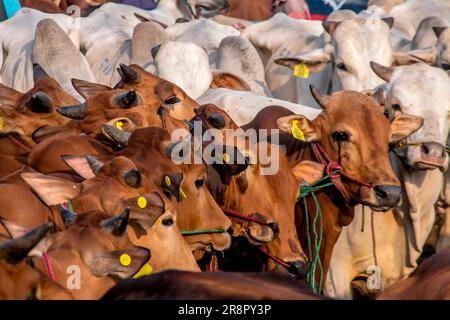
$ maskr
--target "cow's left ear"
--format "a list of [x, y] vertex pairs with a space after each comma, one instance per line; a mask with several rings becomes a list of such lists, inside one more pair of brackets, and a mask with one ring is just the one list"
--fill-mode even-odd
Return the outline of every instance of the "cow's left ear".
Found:
[[430, 48], [428, 49], [422, 49], [414, 50], [407, 52], [398, 52], [394, 53], [394, 65], [400, 66], [403, 65], [408, 65], [422, 62], [431, 65], [435, 63], [437, 54], [435, 48]]
[[313, 121], [312, 121], [301, 115], [292, 115], [290, 116], [282, 117], [277, 120], [276, 124], [278, 128], [282, 131], [292, 135], [295, 138], [307, 142], [311, 142], [319, 140], [320, 136], [320, 133]]
[[390, 143], [396, 143], [406, 138], [421, 128], [423, 124], [424, 120], [422, 117], [404, 114], [395, 117], [391, 123], [391, 136]]
[[60, 204], [68, 200], [73, 198], [79, 194], [80, 190], [80, 185], [77, 183], [63, 179], [52, 176], [45, 175], [37, 172], [32, 172], [28, 173], [22, 173], [21, 177], [37, 194], [42, 201], [47, 205], [55, 205]]
[[243, 91], [250, 91], [251, 89], [245, 80], [238, 76], [227, 72], [223, 72], [215, 70], [212, 71], [213, 78], [210, 86], [212, 89], [217, 88], [226, 88], [234, 90]]
[[102, 277], [109, 276], [116, 277], [120, 279], [123, 279], [131, 277], [136, 274], [145, 266], [151, 255], [148, 249], [141, 247], [132, 247], [127, 249], [111, 251], [103, 253], [99, 253], [89, 252], [89, 254], [84, 254], [84, 259], [87, 265], [95, 276]]
[[292, 171], [296, 177], [298, 181], [302, 184], [311, 184], [317, 181], [323, 177], [325, 166], [317, 162], [306, 160], [304, 160], [295, 165], [292, 169]]
[[73, 170], [79, 175], [85, 179], [90, 179], [95, 177], [95, 174], [91, 168], [85, 156], [62, 155], [61, 157], [64, 162]]
[[108, 87], [108, 86], [96, 83], [89, 82], [84, 80], [76, 79], [72, 79], [71, 81], [73, 86], [78, 93], [84, 98], [87, 99], [87, 97], [96, 94], [100, 93], [100, 92], [112, 90], [112, 88]]
[[330, 44], [326, 44], [324, 48], [316, 49], [298, 56], [288, 57], [281, 57], [274, 60], [275, 63], [289, 68], [295, 70], [295, 66], [302, 64], [307, 66], [310, 73], [314, 74], [323, 70], [328, 64], [332, 62], [333, 58], [332, 59], [333, 46]]

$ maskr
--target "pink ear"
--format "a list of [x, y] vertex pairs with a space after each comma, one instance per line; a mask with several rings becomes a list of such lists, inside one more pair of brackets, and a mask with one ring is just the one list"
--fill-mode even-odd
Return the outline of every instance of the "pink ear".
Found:
[[63, 161], [79, 175], [85, 179], [90, 179], [96, 176], [94, 173], [91, 169], [85, 156], [79, 156], [63, 155], [62, 157]]

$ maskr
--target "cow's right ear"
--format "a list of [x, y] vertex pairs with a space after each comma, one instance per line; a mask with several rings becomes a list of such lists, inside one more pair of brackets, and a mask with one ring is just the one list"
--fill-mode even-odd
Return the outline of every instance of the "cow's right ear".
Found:
[[279, 118], [276, 123], [278, 128], [282, 131], [287, 133], [291, 135], [295, 138], [307, 142], [312, 142], [316, 141], [320, 139], [320, 133], [313, 121], [312, 121], [301, 115], [292, 115]]
[[217, 71], [216, 69], [212, 71], [213, 78], [210, 86], [212, 89], [217, 88], [226, 88], [234, 90], [243, 91], [250, 91], [251, 89], [247, 82], [239, 76], [226, 72]]
[[295, 165], [292, 169], [292, 171], [297, 179], [301, 184], [311, 184], [317, 181], [323, 177], [324, 173], [325, 165], [314, 161], [304, 160]]
[[408, 52], [398, 52], [394, 53], [394, 64], [398, 66], [408, 65], [422, 62], [432, 66], [435, 62], [437, 57], [437, 53], [435, 48], [428, 48], [426, 49], [422, 49], [412, 50]]
[[66, 201], [75, 197], [79, 194], [80, 190], [80, 185], [71, 181], [35, 172], [28, 173], [22, 173], [21, 177], [32, 189], [46, 205], [55, 205], [60, 204]]
[[423, 126], [424, 119], [421, 117], [412, 115], [402, 114], [395, 117], [392, 121], [390, 126], [391, 128], [391, 136], [390, 143], [396, 143], [404, 139], [405, 139], [418, 130]]
[[325, 46], [324, 48], [316, 49], [298, 56], [290, 57], [281, 57], [274, 60], [275, 63], [289, 68], [295, 70], [296, 65], [302, 64], [307, 66], [309, 70], [309, 73], [317, 73], [323, 70], [328, 64], [332, 62], [332, 51], [329, 46]]
[[85, 179], [90, 179], [95, 177], [95, 174], [91, 168], [85, 156], [62, 155], [61, 157], [64, 162], [74, 171], [79, 175]]
[[18, 91], [15, 90], [2, 84], [0, 84], [0, 106], [15, 107], [18, 103], [19, 99], [24, 95]]
[[96, 94], [100, 93], [100, 92], [112, 90], [113, 89], [105, 85], [89, 82], [84, 80], [76, 79], [72, 79], [71, 81], [73, 86], [78, 93], [84, 98], [87, 99], [87, 97]]

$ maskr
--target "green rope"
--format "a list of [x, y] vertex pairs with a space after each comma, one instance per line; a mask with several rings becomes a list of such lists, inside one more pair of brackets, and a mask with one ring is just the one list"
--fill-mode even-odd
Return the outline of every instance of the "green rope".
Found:
[[183, 231], [182, 230], [181, 235], [186, 236], [196, 235], [205, 234], [226, 233], [224, 229], [203, 229], [205, 230], [201, 230]]
[[[321, 293], [323, 282], [323, 267], [320, 258], [320, 250], [323, 240], [323, 214], [315, 193], [316, 192], [333, 185], [332, 181], [326, 182], [330, 177], [330, 176], [340, 172], [340, 170], [337, 170], [321, 178], [321, 179], [310, 185], [304, 185], [300, 186], [299, 194], [296, 201], [299, 202], [303, 199], [303, 205], [306, 219], [306, 223], [308, 247], [309, 256], [311, 261], [311, 267], [306, 277], [307, 285], [317, 294]], [[313, 255], [312, 248], [313, 244], [311, 239], [311, 235], [309, 213], [306, 198], [309, 194], [312, 196], [316, 209], [315, 215], [313, 220], [312, 229], [314, 236], [314, 257]], [[315, 276], [318, 269], [319, 275], [319, 281], [317, 282]], [[319, 231], [317, 231], [317, 223], [319, 223]]]
[[72, 200], [70, 199], [67, 201], [68, 205], [68, 210], [72, 212], [72, 213], [74, 212], [73, 207]]

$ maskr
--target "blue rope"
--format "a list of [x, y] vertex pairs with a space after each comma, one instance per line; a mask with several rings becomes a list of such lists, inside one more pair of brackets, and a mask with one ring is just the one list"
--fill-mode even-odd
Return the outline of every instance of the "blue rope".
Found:
[[3, 3], [7, 17], [10, 18], [19, 10], [21, 9], [21, 6], [19, 0], [3, 0]]

